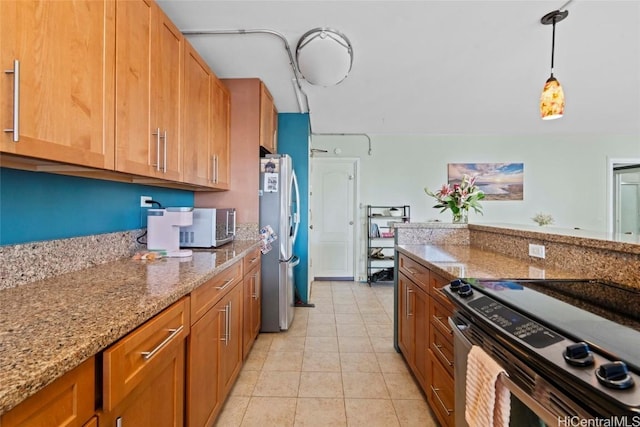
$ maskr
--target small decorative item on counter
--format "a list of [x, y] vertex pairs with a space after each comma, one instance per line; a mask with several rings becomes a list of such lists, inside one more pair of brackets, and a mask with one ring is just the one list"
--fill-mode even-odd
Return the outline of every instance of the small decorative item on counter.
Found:
[[436, 199], [438, 203], [432, 207], [437, 208], [441, 208], [441, 213], [450, 208], [453, 215], [453, 223], [466, 223], [468, 220], [468, 214], [469, 208], [473, 208], [476, 213], [482, 214], [482, 207], [479, 202], [485, 197], [484, 192], [475, 185], [476, 178], [464, 174], [460, 184], [454, 184], [452, 188], [449, 184], [444, 184], [441, 189], [434, 193], [425, 187], [425, 193]]
[[166, 255], [166, 251], [145, 251], [141, 252], [137, 252], [133, 257], [134, 260], [140, 260], [151, 261], [156, 260], [162, 258]]
[[549, 225], [554, 223], [554, 220], [552, 216], [553, 215], [541, 213], [537, 213], [534, 217], [530, 218], [540, 226]]

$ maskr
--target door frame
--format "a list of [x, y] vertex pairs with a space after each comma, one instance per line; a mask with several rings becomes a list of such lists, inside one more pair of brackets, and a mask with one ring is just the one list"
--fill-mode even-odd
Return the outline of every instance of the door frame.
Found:
[[614, 175], [614, 165], [627, 164], [640, 164], [640, 158], [607, 158], [607, 178], [606, 182], [607, 192], [607, 229], [609, 233], [613, 233], [615, 229], [616, 214], [614, 207], [614, 203], [616, 203], [616, 197], [617, 187]]
[[313, 184], [315, 177], [314, 162], [333, 163], [342, 163], [349, 162], [353, 165], [354, 173], [354, 177], [353, 190], [354, 194], [352, 219], [354, 226], [352, 227], [353, 233], [352, 246], [351, 250], [353, 255], [353, 272], [355, 281], [361, 281], [362, 273], [360, 266], [359, 258], [361, 255], [361, 248], [360, 241], [362, 233], [360, 220], [361, 214], [360, 191], [360, 179], [361, 173], [360, 162], [360, 158], [352, 157], [320, 157], [310, 156], [309, 163], [309, 210], [308, 214], [309, 234], [308, 246], [309, 260], [309, 282], [315, 281], [315, 268], [313, 265], [313, 258], [314, 252], [312, 243], [314, 239], [315, 230], [310, 227], [314, 225], [312, 206], [313, 208]]

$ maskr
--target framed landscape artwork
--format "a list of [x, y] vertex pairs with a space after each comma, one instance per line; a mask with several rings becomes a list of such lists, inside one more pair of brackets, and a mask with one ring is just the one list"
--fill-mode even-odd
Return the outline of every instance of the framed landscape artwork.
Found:
[[450, 185], [459, 184], [465, 174], [476, 178], [476, 184], [485, 194], [485, 200], [523, 200], [523, 187], [524, 163], [448, 163], [448, 182]]

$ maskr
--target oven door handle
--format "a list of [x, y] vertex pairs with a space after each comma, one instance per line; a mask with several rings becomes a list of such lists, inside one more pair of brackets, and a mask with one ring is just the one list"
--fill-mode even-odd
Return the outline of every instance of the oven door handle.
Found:
[[458, 335], [459, 337], [464, 338], [464, 340], [468, 342], [468, 341], [461, 332], [469, 328], [469, 324], [467, 323], [459, 317], [455, 316], [457, 317], [448, 317], [448, 322], [454, 334]]
[[[531, 396], [517, 385], [509, 376], [507, 372], [500, 373], [501, 380], [505, 387], [525, 405], [529, 408], [548, 425], [553, 425], [557, 424], [558, 417], [552, 413], [538, 402]], [[448, 318], [448, 322], [452, 329], [454, 336], [454, 352], [462, 351], [465, 367], [466, 365], [466, 357], [473, 344], [463, 333], [464, 330], [470, 327], [469, 321], [458, 314]], [[456, 343], [462, 344], [465, 348], [455, 348]], [[463, 410], [461, 414], [465, 414]]]

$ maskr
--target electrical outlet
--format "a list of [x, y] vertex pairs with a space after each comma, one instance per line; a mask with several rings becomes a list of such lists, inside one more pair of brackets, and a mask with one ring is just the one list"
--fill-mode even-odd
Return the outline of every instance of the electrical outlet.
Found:
[[529, 255], [533, 257], [545, 259], [545, 246], [543, 245], [529, 244]]
[[140, 207], [152, 207], [152, 204], [148, 202], [152, 200], [152, 197], [148, 196], [141, 196], [140, 199]]

